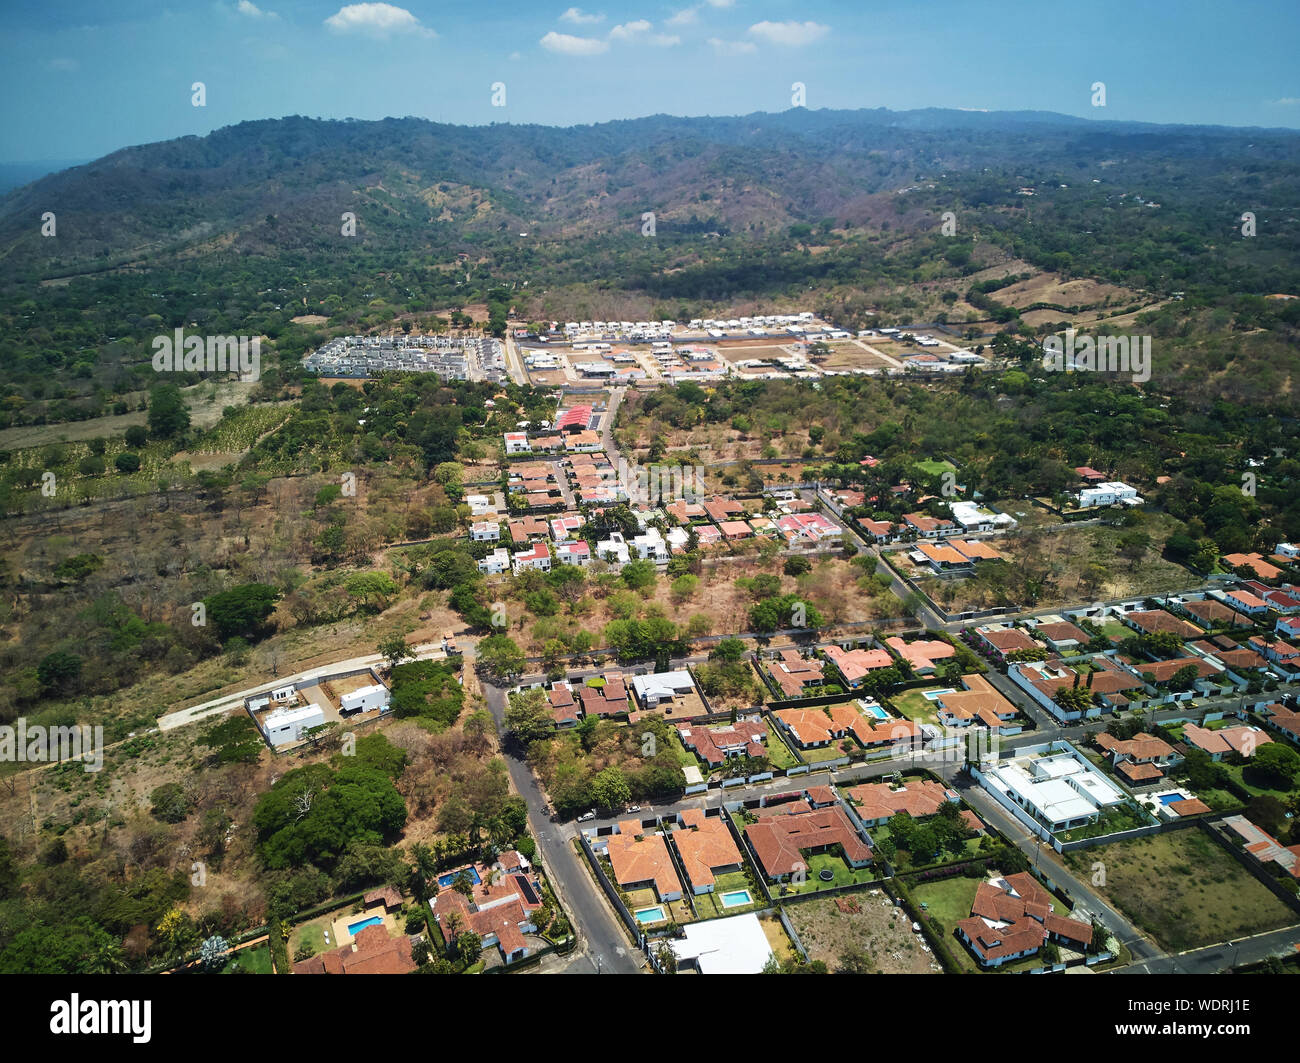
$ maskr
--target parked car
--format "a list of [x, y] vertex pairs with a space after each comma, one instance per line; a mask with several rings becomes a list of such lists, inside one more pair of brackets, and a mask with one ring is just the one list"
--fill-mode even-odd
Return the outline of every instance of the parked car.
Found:
[[626, 813], [637, 813], [641, 811], [641, 805], [631, 805], [626, 808]]
[[584, 822], [592, 820], [596, 818], [596, 813], [594, 809], [577, 816], [577, 822]]

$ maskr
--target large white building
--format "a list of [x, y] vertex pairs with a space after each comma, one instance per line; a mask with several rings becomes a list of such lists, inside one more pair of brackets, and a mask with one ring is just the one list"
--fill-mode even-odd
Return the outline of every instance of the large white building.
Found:
[[1077, 495], [1080, 508], [1113, 505], [1117, 503], [1132, 506], [1141, 505], [1144, 501], [1135, 488], [1122, 482], [1104, 482], [1081, 489]]
[[276, 709], [267, 715], [263, 721], [264, 732], [269, 743], [277, 748], [300, 740], [307, 729], [325, 723], [324, 711], [315, 703], [309, 705]]
[[342, 695], [340, 699], [340, 715], [350, 715], [356, 713], [386, 709], [390, 700], [389, 690], [381, 684], [373, 684]]
[[983, 771], [982, 784], [995, 795], [1018, 806], [1053, 833], [1094, 822], [1105, 809], [1126, 802], [1128, 796], [1067, 743], [1058, 743], [1052, 752], [1045, 756], [1029, 755], [1016, 757]]
[[701, 974], [760, 974], [773, 956], [772, 949], [756, 914], [747, 913], [743, 915], [684, 924], [684, 938], [668, 942], [680, 967], [696, 968]]
[[1017, 523], [1015, 519], [1004, 513], [995, 514], [990, 510], [971, 502], [957, 501], [950, 504], [952, 519], [966, 531], [989, 531], [1014, 527]]

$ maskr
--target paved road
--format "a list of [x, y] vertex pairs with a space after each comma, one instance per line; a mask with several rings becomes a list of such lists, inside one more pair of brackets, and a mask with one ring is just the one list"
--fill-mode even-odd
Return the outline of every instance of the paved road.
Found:
[[[160, 717], [157, 722], [158, 730], [165, 731], [243, 708], [244, 698], [266, 692], [270, 686], [285, 686], [330, 674], [384, 664], [386, 660], [381, 654], [375, 653], [347, 660], [339, 661], [260, 683], [254, 686]], [[440, 642], [414, 646], [415, 660], [441, 659], [446, 657]]]
[[[638, 973], [646, 962], [614, 915], [603, 893], [592, 879], [583, 859], [573, 848], [572, 840], [576, 835], [576, 826], [552, 822], [536, 776], [526, 763], [508, 752], [503, 753], [515, 790], [527, 802], [530, 828], [542, 855], [542, 864], [561, 902], [569, 913], [580, 940], [579, 948], [590, 962], [593, 971], [598, 965], [602, 973]], [[505, 732], [504, 719], [506, 691], [483, 681], [482, 694], [501, 734]]]
[[1284, 958], [1294, 954], [1300, 943], [1300, 927], [1293, 926], [1225, 943], [1217, 944], [1176, 954], [1149, 959], [1112, 972], [1116, 974], [1214, 974], [1239, 965], [1262, 961], [1269, 956]]

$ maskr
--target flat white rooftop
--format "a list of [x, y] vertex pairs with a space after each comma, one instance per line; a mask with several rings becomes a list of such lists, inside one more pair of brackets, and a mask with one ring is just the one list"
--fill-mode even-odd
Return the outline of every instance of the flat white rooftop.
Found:
[[695, 961], [701, 974], [760, 974], [773, 954], [756, 913], [748, 913], [743, 915], [685, 924], [685, 940], [671, 940], [670, 945], [679, 962]]

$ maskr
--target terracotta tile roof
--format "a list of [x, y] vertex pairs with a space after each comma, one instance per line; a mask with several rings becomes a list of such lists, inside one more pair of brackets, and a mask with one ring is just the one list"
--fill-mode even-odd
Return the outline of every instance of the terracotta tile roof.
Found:
[[1090, 642], [1090, 636], [1076, 625], [1067, 621], [1063, 621], [1037, 625], [1033, 632], [1043, 638], [1056, 642], [1064, 642], [1073, 641], [1084, 644]]
[[1282, 574], [1282, 570], [1268, 562], [1258, 553], [1234, 553], [1223, 555], [1223, 560], [1229, 567], [1236, 568], [1245, 567], [1251, 569], [1259, 579], [1264, 580], [1278, 579]]
[[673, 831], [671, 837], [681, 857], [684, 870], [693, 887], [711, 886], [715, 884], [715, 874], [742, 866], [743, 859], [726, 825], [719, 816], [705, 817], [701, 809], [688, 810], [700, 815], [688, 817], [683, 813], [684, 828]]
[[885, 640], [886, 645], [907, 661], [914, 670], [920, 671], [932, 668], [937, 661], [955, 657], [956, 649], [947, 642], [940, 640], [918, 640], [908, 643], [898, 636], [893, 636]]
[[676, 725], [684, 746], [692, 750], [714, 768], [724, 763], [728, 754], [735, 754], [742, 751], [749, 754], [752, 747], [757, 745], [761, 756], [766, 752], [762, 745], [767, 735], [767, 726], [761, 720], [739, 721], [732, 726], [713, 728], [682, 723]]
[[605, 716], [620, 714], [628, 710], [628, 696], [623, 673], [608, 673], [604, 676], [605, 684], [601, 687], [592, 687], [584, 684], [579, 690], [579, 697], [582, 703], [584, 713]]
[[806, 685], [820, 683], [823, 677], [824, 663], [818, 658], [803, 658], [796, 649], [789, 649], [782, 651], [781, 659], [768, 662], [768, 671], [787, 697], [800, 697]]
[[[669, 852], [662, 836], [656, 833], [643, 833], [641, 825], [629, 823], [620, 825], [620, 833], [609, 836], [607, 852], [617, 881], [625, 889], [637, 884], [652, 883], [659, 899], [681, 892], [682, 886], [673, 867]], [[625, 825], [629, 832], [622, 832]]]
[[1174, 754], [1173, 747], [1163, 740], [1146, 732], [1139, 732], [1128, 740], [1120, 740], [1105, 732], [1096, 735], [1095, 743], [1101, 748], [1123, 758], [1139, 761], [1168, 758]]
[[894, 790], [886, 783], [873, 783], [860, 785], [847, 791], [856, 804], [856, 811], [860, 818], [867, 821], [884, 819], [906, 810], [914, 819], [936, 814], [948, 799], [948, 788], [932, 780], [910, 781], [903, 789]]
[[1192, 798], [1169, 803], [1168, 807], [1180, 816], [1208, 813], [1213, 810], [1206, 803], [1196, 798]]
[[835, 646], [828, 646], [823, 649], [826, 658], [834, 664], [848, 683], [855, 683], [871, 671], [891, 667], [896, 662], [886, 649], [856, 649], [847, 651]]
[[1140, 674], [1151, 673], [1157, 683], [1166, 682], [1185, 667], [1195, 667], [1197, 679], [1216, 674], [1218, 670], [1204, 658], [1196, 656], [1153, 662], [1142, 661], [1133, 666]]
[[871, 850], [855, 831], [842, 808], [837, 805], [791, 815], [771, 817], [746, 826], [745, 833], [766, 874], [772, 878], [793, 873], [798, 869], [807, 869], [803, 853], [839, 844], [850, 861], [858, 863], [871, 860]]
[[1116, 767], [1116, 771], [1133, 783], [1138, 783], [1155, 780], [1164, 777], [1164, 772], [1153, 763], [1137, 763], [1130, 761], [1121, 761]]
[[951, 540], [950, 544], [959, 554], [972, 561], [981, 560], [1005, 560], [1005, 556], [999, 551], [988, 543], [981, 540], [968, 539], [970, 540]]
[[378, 903], [383, 903], [386, 909], [400, 908], [402, 903], [401, 893], [390, 884], [379, 889], [374, 890], [364, 896], [363, 902], [366, 907]]
[[949, 520], [941, 518], [932, 518], [926, 514], [917, 512], [903, 515], [903, 522], [922, 532], [936, 531], [943, 528], [957, 528], [956, 524]]
[[1184, 602], [1182, 608], [1207, 624], [1211, 622], [1230, 623], [1239, 615], [1232, 609], [1223, 603], [1214, 599], [1205, 599], [1200, 601]]
[[[956, 924], [960, 932], [975, 945], [985, 960], [995, 960], [1038, 949], [1053, 935], [1074, 945], [1086, 947], [1092, 940], [1092, 926], [1086, 923], [1053, 914], [1053, 898], [1025, 871], [1004, 878], [1012, 893], [988, 882], [979, 884], [972, 905], [972, 916]], [[1007, 925], [989, 926], [990, 922]]]
[[1217, 731], [1203, 728], [1193, 723], [1184, 725], [1183, 734], [1184, 741], [1209, 754], [1222, 754], [1234, 751], [1248, 757], [1250, 755], [1245, 751], [1273, 741], [1268, 735], [1259, 729], [1243, 726], [1224, 728]]
[[1020, 650], [1035, 649], [1042, 648], [1040, 643], [1036, 642], [1031, 636], [1021, 629], [1009, 627], [1001, 627], [991, 625], [976, 629], [977, 634], [1000, 652], [1004, 654]]
[[364, 928], [354, 936], [350, 943], [339, 948], [294, 964], [294, 974], [401, 974], [413, 972], [417, 967], [412, 958], [412, 939], [405, 936], [390, 938], [384, 925], [373, 925]]
[[1015, 717], [1017, 709], [997, 691], [987, 679], [977, 674], [964, 675], [961, 680], [967, 689], [939, 695], [935, 700], [935, 704], [960, 719], [982, 718], [987, 724], [985, 717], [991, 714], [996, 722]]
[[1201, 633], [1195, 626], [1163, 610], [1155, 610], [1133, 611], [1126, 614], [1126, 619], [1142, 633], [1170, 632], [1185, 638], [1197, 637]]

